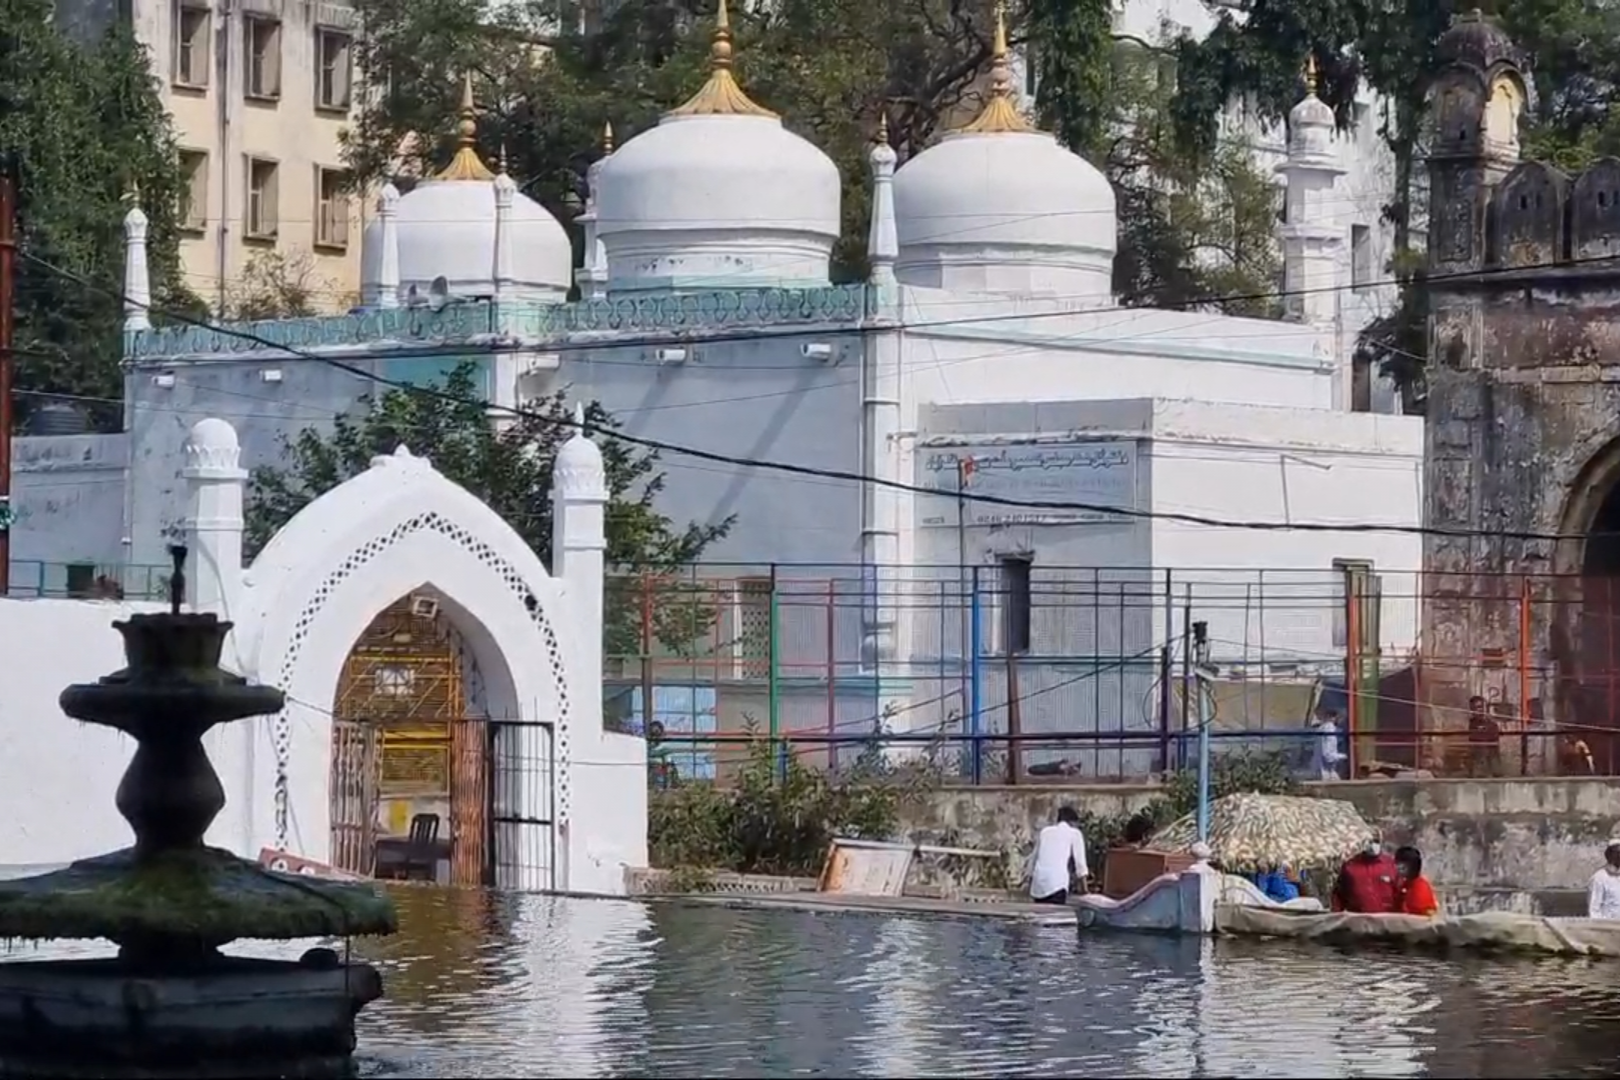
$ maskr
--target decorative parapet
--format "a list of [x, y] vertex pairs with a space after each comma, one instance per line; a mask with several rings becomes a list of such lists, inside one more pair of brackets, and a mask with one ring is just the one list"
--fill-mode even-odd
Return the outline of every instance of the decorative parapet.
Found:
[[862, 323], [868, 315], [867, 286], [858, 284], [812, 289], [763, 288], [612, 296], [567, 304], [495, 303], [482, 300], [450, 304], [437, 311], [421, 306], [369, 310], [345, 315], [243, 323], [230, 326], [238, 335], [201, 327], [168, 327], [126, 334], [125, 360], [132, 364], [191, 359], [216, 359], [287, 350], [340, 354], [346, 349], [385, 347], [407, 352], [451, 345], [477, 349], [512, 343], [534, 351], [566, 349], [574, 336], [614, 334], [630, 337], [696, 336], [745, 329], [789, 328]]

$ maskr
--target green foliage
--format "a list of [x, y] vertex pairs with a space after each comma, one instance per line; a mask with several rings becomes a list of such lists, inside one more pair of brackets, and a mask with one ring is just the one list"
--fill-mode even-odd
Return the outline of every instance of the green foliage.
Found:
[[831, 841], [836, 837], [888, 840], [896, 836], [903, 808], [933, 785], [937, 777], [929, 767], [895, 769], [877, 752], [864, 752], [854, 767], [831, 774], [804, 765], [795, 754], [781, 752], [782, 744], [756, 738], [730, 786], [722, 787], [710, 782], [691, 782], [649, 791], [649, 847], [653, 866], [686, 872], [722, 870], [744, 873], [814, 876], [819, 873]]
[[1395, 229], [1395, 255], [1387, 271], [1403, 284], [1398, 309], [1364, 329], [1357, 356], [1362, 364], [1377, 364], [1403, 386], [1410, 407], [1420, 404], [1426, 349], [1421, 279], [1422, 178], [1418, 175], [1424, 141], [1428, 79], [1439, 69], [1435, 45], [1455, 14], [1478, 7], [1495, 16], [1530, 56], [1539, 100], [1525, 118], [1525, 153], [1575, 170], [1599, 155], [1620, 152], [1620, 123], [1613, 108], [1620, 90], [1620, 7], [1581, 0], [1398, 0], [1374, 5], [1358, 0], [1248, 0], [1239, 15], [1223, 11], [1214, 31], [1204, 41], [1178, 43], [1180, 83], [1173, 110], [1178, 137], [1191, 147], [1208, 149], [1217, 138], [1221, 113], [1229, 102], [1245, 100], [1260, 117], [1280, 121], [1301, 95], [1300, 68], [1306, 55], [1314, 55], [1322, 69], [1321, 95], [1344, 126], [1350, 122], [1357, 85], [1363, 80], [1385, 100], [1379, 129], [1394, 158], [1395, 192], [1383, 215]]
[[[160, 307], [192, 307], [195, 302], [183, 287], [179, 267], [177, 218], [183, 185], [169, 123], [145, 51], [121, 21], [98, 42], [83, 47], [54, 28], [50, 0], [0, 0], [0, 160], [10, 159], [18, 179], [18, 230], [22, 256], [17, 263], [16, 332], [18, 390], [115, 398], [121, 397], [122, 305], [116, 294], [123, 264], [123, 228], [127, 194], [137, 188], [149, 223], [149, 255], [154, 301]], [[42, 268], [29, 255], [100, 283], [114, 294], [91, 289]], [[114, 405], [93, 417], [99, 425], [117, 429], [122, 412]], [[20, 420], [39, 399], [27, 392], [17, 402]]]
[[[1120, 243], [1114, 266], [1114, 290], [1125, 304], [1180, 309], [1205, 306], [1233, 315], [1275, 318], [1282, 312], [1272, 295], [1280, 282], [1281, 264], [1275, 240], [1279, 203], [1275, 183], [1256, 166], [1251, 148], [1239, 139], [1218, 140], [1206, 149], [1192, 150], [1180, 140], [1170, 119], [1176, 84], [1173, 56], [1129, 40], [1114, 47], [1109, 99], [1112, 109], [1109, 124], [1099, 132], [1084, 110], [1075, 118], [1073, 136], [1068, 122], [1055, 129], [1074, 145], [1092, 131], [1090, 156], [1103, 163], [1118, 199]], [[1209, 297], [1234, 298], [1209, 304]]]
[[[379, 397], [362, 397], [353, 412], [336, 418], [329, 430], [308, 427], [286, 442], [284, 466], [258, 468], [252, 474], [246, 512], [245, 541], [250, 557], [309, 502], [368, 468], [372, 458], [404, 446], [492, 508], [549, 564], [551, 545], [551, 474], [558, 450], [574, 434], [568, 402], [561, 391], [506, 423], [495, 425], [485, 410], [479, 365], [469, 361], [455, 366], [436, 387], [442, 397], [392, 387]], [[612, 438], [618, 423], [594, 402], [586, 408], [586, 420], [602, 452], [610, 497], [606, 512], [607, 564], [613, 572], [666, 575], [699, 559], [706, 547], [725, 534], [734, 520], [680, 526], [658, 511], [655, 503], [665, 484], [656, 455]], [[713, 619], [713, 607], [686, 602], [664, 590], [655, 612], [655, 632], [669, 648], [686, 647]], [[635, 604], [608, 604], [607, 651], [629, 653], [639, 651], [640, 613]]]

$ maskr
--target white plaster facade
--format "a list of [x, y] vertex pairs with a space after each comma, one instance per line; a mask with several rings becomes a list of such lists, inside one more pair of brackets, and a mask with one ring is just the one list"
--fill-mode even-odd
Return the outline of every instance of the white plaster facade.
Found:
[[[981, 665], [956, 617], [970, 601], [927, 599], [931, 589], [1019, 555], [1056, 580], [1087, 573], [1140, 583], [1171, 569], [1200, 583], [1196, 605], [1222, 604], [1266, 575], [1298, 575], [1312, 609], [1207, 615], [1222, 640], [1271, 642], [1279, 667], [1344, 663], [1332, 616], [1341, 560], [1368, 563], [1387, 576], [1383, 643], [1396, 652], [1413, 647], [1412, 591], [1401, 587], [1420, 563], [1419, 524], [1422, 420], [1348, 410], [1346, 354], [1335, 299], [1354, 291], [1328, 229], [1295, 219], [1282, 239], [1291, 277], [1312, 291], [1282, 322], [1120, 307], [1098, 293], [1112, 252], [1114, 199], [1095, 174], [1017, 112], [1002, 54], [985, 109], [969, 126], [898, 167], [892, 147], [874, 144], [869, 281], [828, 287], [825, 251], [841, 214], [815, 148], [798, 145], [772, 190], [762, 191], [757, 170], [717, 171], [704, 150], [722, 129], [726, 158], [750, 151], [766, 163], [786, 132], [743, 95], [722, 63], [685, 113], [639, 136], [594, 168], [580, 303], [517, 295], [509, 178], [456, 182], [489, 188], [492, 224], [444, 259], [480, 279], [437, 306], [409, 294], [402, 258], [419, 227], [386, 191], [368, 310], [345, 318], [254, 324], [249, 342], [204, 330], [129, 327], [125, 501], [101, 500], [94, 528], [83, 501], [49, 504], [71, 473], [36, 440], [19, 440], [19, 458], [51, 470], [22, 488], [14, 556], [44, 559], [87, 536], [128, 538], [120, 562], [160, 562], [164, 529], [190, 514], [184, 443], [202, 415], [229, 419], [242, 436], [242, 467], [278, 464], [282, 437], [329, 422], [377, 384], [319, 361], [330, 356], [396, 384], [429, 381], [463, 359], [477, 363], [496, 406], [565, 391], [572, 400], [598, 400], [628, 434], [666, 444], [659, 509], [677, 523], [737, 521], [706, 553], [726, 579], [762, 574], [762, 565], [820, 567], [820, 590], [846, 597], [797, 666], [835, 673], [802, 695], [805, 711], [852, 735], [887, 717], [915, 730], [963, 714], [963, 669]], [[1099, 513], [953, 525], [955, 495], [929, 480], [930, 459], [962, 452], [1025, 455], [1051, 450], [1115, 454], [1122, 464], [1101, 496], [1072, 470], [1036, 501], [1104, 503]], [[1082, 658], [1134, 653], [1160, 645], [1175, 622], [1155, 603], [1104, 639], [1076, 629], [1118, 602], [1093, 590], [1051, 605], [1053, 672]], [[1301, 102], [1283, 182], [1308, 219], [1340, 173], [1319, 100]], [[1156, 673], [1140, 687], [1114, 682], [1109, 716], [1051, 692], [1025, 707], [1025, 731], [1146, 722], [1139, 706]], [[1297, 531], [1293, 523], [1363, 523], [1371, 517], [1394, 532]], [[644, 264], [625, 254], [624, 237], [655, 237], [658, 255]], [[1178, 515], [1263, 524], [1263, 529], [1213, 528], [1176, 521]], [[783, 723], [801, 728], [799, 697], [785, 693]], [[1028, 173], [1045, 167], [1075, 181], [1055, 187]], [[409, 271], [418, 284], [432, 275], [431, 260]], [[783, 221], [794, 222], [792, 251], [782, 249]]]
[[[227, 650], [228, 667], [287, 693], [286, 711], [267, 722], [244, 722], [210, 732], [210, 750], [231, 799], [209, 834], [211, 841], [251, 855], [267, 845], [325, 861], [330, 837], [332, 709], [340, 672], [352, 645], [379, 612], [404, 595], [430, 591], [468, 647], [469, 681], [481, 689], [469, 706], [495, 727], [492, 773], [496, 882], [504, 888], [622, 894], [625, 870], [646, 865], [646, 753], [643, 741], [602, 730], [600, 660], [604, 485], [600, 452], [582, 433], [560, 454], [555, 488], [556, 578], [506, 522], [423, 460], [402, 452], [376, 459], [370, 469], [309, 504], [276, 535], [248, 569], [241, 566], [242, 473], [235, 431], [226, 422], [207, 418], [193, 427], [187, 447], [194, 607], [217, 612], [235, 625]], [[69, 725], [46, 704], [68, 683], [92, 680], [121, 666], [111, 622], [120, 609], [103, 604], [0, 601], [0, 630], [13, 657], [39, 653], [42, 662], [14, 667], [6, 696], [33, 715], [0, 714], [9, 809], [16, 826], [0, 844], [0, 863], [58, 862], [126, 841], [129, 833], [111, 804], [117, 776], [132, 747], [103, 731]], [[59, 795], [73, 777], [79, 794], [67, 808]]]

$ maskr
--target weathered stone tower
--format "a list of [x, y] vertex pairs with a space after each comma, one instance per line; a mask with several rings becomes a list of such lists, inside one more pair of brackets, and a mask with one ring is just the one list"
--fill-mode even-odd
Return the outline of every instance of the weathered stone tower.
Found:
[[[1458, 17], [1440, 41], [1444, 63], [1431, 88], [1429, 269], [1430, 345], [1426, 483], [1426, 524], [1463, 535], [1431, 535], [1426, 542], [1423, 692], [1431, 731], [1465, 727], [1469, 695], [1486, 695], [1506, 719], [1543, 716], [1560, 724], [1614, 730], [1620, 690], [1620, 601], [1610, 605], [1609, 585], [1620, 591], [1620, 499], [1611, 498], [1620, 466], [1620, 160], [1602, 159], [1574, 180], [1550, 165], [1520, 160], [1519, 123], [1531, 94], [1526, 57], [1500, 28], [1476, 12]], [[1509, 736], [1502, 749], [1513, 772], [1526, 745], [1533, 772], [1556, 760], [1546, 738]], [[1587, 732], [1600, 771], [1620, 771], [1620, 740]]]

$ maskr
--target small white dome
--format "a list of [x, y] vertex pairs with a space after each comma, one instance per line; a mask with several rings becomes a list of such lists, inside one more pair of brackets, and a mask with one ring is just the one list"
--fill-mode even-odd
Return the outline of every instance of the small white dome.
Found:
[[779, 117], [749, 100], [732, 76], [730, 35], [724, 3], [717, 18], [709, 81], [690, 101], [620, 147], [603, 165], [597, 197], [597, 234], [607, 253], [609, 290], [709, 286], [827, 285], [830, 255], [841, 227], [841, 181], [836, 165], [815, 146], [784, 128]]
[[[424, 294], [435, 279], [443, 276], [451, 296], [491, 296], [495, 293], [494, 266], [496, 203], [494, 184], [497, 179], [476, 152], [476, 109], [469, 75], [463, 83], [458, 149], [449, 166], [396, 201], [394, 213], [401, 301], [415, 288]], [[573, 252], [567, 230], [538, 203], [517, 192], [511, 201], [512, 261], [505, 296], [548, 303], [564, 301], [572, 282]], [[381, 268], [381, 219], [374, 219], [364, 230], [362, 250], [362, 296], [375, 295]]]
[[239, 441], [237, 433], [230, 423], [220, 418], [210, 417], [198, 421], [190, 430], [186, 444], [199, 450], [214, 451], [239, 449]]
[[585, 429], [585, 412], [582, 405], [576, 405], [574, 415], [574, 434], [559, 448], [553, 466], [553, 498], [565, 498], [598, 499], [607, 497], [605, 464], [600, 449]]
[[[494, 294], [495, 192], [491, 180], [432, 180], [423, 182], [398, 201], [395, 221], [402, 295], [414, 285], [424, 292], [438, 275], [445, 277], [451, 296], [488, 296]], [[513, 197], [513, 287], [507, 291], [518, 298], [560, 302], [566, 295], [572, 279], [573, 251], [567, 232], [542, 206], [518, 192]], [[363, 287], [375, 286], [380, 265], [381, 221], [376, 218], [366, 226], [363, 243]]]
[[1004, 29], [998, 22], [992, 90], [980, 117], [907, 162], [896, 172], [893, 188], [899, 251], [896, 274], [903, 284], [952, 290], [1039, 296], [1059, 295], [1075, 301], [1094, 299], [1098, 307], [1111, 302], [1112, 268], [1117, 245], [1116, 201], [1111, 185], [1097, 168], [1024, 120], [1013, 105], [1006, 59]]

